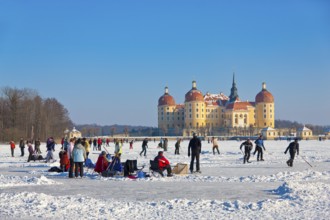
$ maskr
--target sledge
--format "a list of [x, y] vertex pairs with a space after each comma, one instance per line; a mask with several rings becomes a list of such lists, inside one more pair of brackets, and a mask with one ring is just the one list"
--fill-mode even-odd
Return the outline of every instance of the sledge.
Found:
[[174, 167], [172, 171], [174, 174], [181, 175], [187, 175], [188, 173], [188, 164], [178, 163], [174, 166]]

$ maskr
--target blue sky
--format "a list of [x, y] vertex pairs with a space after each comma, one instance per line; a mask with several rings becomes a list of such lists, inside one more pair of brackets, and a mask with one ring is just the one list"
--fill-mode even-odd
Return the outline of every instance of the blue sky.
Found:
[[208, 91], [212, 93], [221, 92], [229, 95], [234, 70], [240, 99], [252, 101], [261, 89], [262, 82], [266, 82], [268, 90], [275, 96], [276, 118], [322, 125], [330, 125], [330, 84], [330, 2], [326, 0], [258, 1], [203, 1], [189, 0], [146, 1], [142, 0], [102, 1], [50, 1], [0, 0], [0, 87], [32, 88], [37, 90], [42, 97], [55, 97], [69, 110], [71, 119], [76, 123], [95, 123], [103, 125], [122, 124], [157, 126], [157, 100], [164, 92], [164, 86], [168, 86], [177, 103], [183, 102], [185, 93], [190, 90], [192, 80], [196, 80], [198, 88], [204, 93]]

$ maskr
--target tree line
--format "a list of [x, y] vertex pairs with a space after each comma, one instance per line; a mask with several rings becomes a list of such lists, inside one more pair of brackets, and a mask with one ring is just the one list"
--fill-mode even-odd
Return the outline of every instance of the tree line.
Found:
[[12, 140], [16, 141], [23, 137], [26, 140], [34, 140], [40, 138], [41, 141], [45, 141], [48, 137], [52, 136], [55, 138], [61, 138], [65, 129], [72, 126], [73, 123], [69, 117], [69, 112], [61, 103], [54, 98], [41, 98], [37, 91], [35, 90], [24, 88], [25, 89], [20, 89], [8, 87], [4, 87], [0, 89], [0, 141], [8, 141]]

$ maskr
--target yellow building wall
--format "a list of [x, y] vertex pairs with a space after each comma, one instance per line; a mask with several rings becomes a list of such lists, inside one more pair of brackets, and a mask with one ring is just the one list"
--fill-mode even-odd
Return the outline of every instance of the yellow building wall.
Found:
[[217, 127], [221, 126], [221, 108], [218, 106], [207, 106], [206, 109], [206, 127], [211, 128]]
[[269, 127], [274, 128], [275, 126], [274, 109], [275, 111], [274, 104], [275, 103], [257, 103], [256, 106], [256, 127], [261, 128], [265, 127]]
[[173, 128], [173, 127], [175, 124], [175, 108], [177, 107], [173, 106], [164, 105], [158, 107], [158, 127], [164, 129], [164, 128], [168, 129]]
[[185, 105], [185, 127], [188, 128], [196, 128], [205, 127], [206, 125], [206, 104], [203, 102], [197, 101], [193, 101], [191, 102], [186, 102]]

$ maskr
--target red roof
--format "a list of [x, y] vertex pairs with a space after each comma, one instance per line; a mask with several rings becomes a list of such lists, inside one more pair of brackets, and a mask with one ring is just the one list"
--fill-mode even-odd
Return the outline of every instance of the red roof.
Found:
[[202, 93], [199, 90], [195, 89], [191, 89], [187, 94], [186, 92], [185, 98], [185, 102], [196, 101], [203, 101], [204, 103], [204, 98]]
[[229, 103], [226, 107], [226, 109], [239, 110], [247, 110], [249, 106], [250, 107], [254, 107], [255, 103], [253, 102], [232, 102], [234, 103]]
[[168, 94], [164, 94], [164, 95], [160, 97], [158, 102], [158, 106], [167, 105], [171, 106], [175, 105], [175, 101], [173, 97], [172, 96]]
[[268, 103], [272, 103], [274, 102], [274, 98], [273, 96], [268, 90], [264, 89], [256, 95], [255, 101], [258, 103], [263, 102]]

